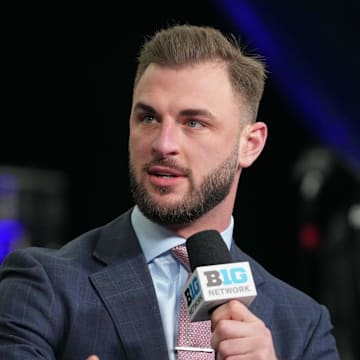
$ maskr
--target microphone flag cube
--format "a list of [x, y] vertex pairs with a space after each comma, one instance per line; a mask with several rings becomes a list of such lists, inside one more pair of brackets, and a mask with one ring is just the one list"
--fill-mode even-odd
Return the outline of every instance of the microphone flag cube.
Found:
[[198, 321], [209, 320], [211, 316], [211, 311], [218, 306], [230, 300], [235, 299], [239, 300], [247, 306], [253, 301], [257, 294], [249, 262], [236, 262], [230, 263], [197, 267], [187, 281], [182, 295], [185, 301], [186, 306], [190, 321]]

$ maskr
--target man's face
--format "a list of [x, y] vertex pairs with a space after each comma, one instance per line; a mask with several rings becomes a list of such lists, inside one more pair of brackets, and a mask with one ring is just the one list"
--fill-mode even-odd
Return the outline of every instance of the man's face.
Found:
[[226, 198], [239, 172], [238, 150], [241, 119], [239, 100], [233, 92], [224, 67], [218, 63], [208, 63], [192, 66], [173, 68], [150, 65], [139, 82], [134, 92], [133, 105], [130, 121], [130, 137], [129, 141], [131, 185], [135, 201], [145, 215], [154, 221], [166, 225], [190, 223], [214, 207]]

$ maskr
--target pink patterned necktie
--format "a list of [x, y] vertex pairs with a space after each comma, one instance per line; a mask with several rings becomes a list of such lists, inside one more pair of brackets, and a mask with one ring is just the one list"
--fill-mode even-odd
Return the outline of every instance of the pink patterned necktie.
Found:
[[[210, 345], [211, 331], [211, 325], [210, 321], [189, 322], [188, 313], [187, 313], [183, 296], [180, 303], [180, 310], [178, 326], [177, 347], [176, 345], [177, 353], [177, 360], [215, 360], [215, 354]], [[185, 245], [180, 245], [171, 249], [173, 256], [190, 272], [189, 260], [186, 247]]]

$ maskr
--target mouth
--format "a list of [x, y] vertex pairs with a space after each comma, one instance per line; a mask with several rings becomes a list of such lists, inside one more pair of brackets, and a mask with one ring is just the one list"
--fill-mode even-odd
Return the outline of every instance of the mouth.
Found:
[[150, 175], [159, 177], [164, 178], [176, 178], [177, 176], [169, 174], [163, 173], [157, 173], [149, 172]]
[[164, 178], [172, 178], [181, 177], [185, 176], [185, 174], [176, 169], [162, 166], [152, 166], [146, 171], [150, 174], [148, 175], [156, 176]]
[[147, 172], [150, 177], [151, 182], [156, 186], [165, 187], [174, 186], [180, 183], [187, 175], [183, 172], [178, 169], [173, 168], [165, 166], [154, 165], [146, 169]]

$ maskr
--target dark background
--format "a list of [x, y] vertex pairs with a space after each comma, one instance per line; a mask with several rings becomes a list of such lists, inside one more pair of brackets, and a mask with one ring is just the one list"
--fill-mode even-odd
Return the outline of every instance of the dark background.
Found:
[[[2, 121], [0, 152], [0, 165], [8, 171], [21, 170], [59, 174], [64, 187], [60, 186], [63, 207], [57, 231], [45, 225], [48, 208], [39, 199], [42, 184], [36, 184], [36, 194], [27, 206], [30, 243], [44, 245], [64, 243], [85, 231], [108, 222], [133, 204], [128, 190], [127, 153], [128, 120], [131, 103], [132, 84], [138, 50], [145, 36], [170, 23], [183, 22], [214, 26], [241, 37], [243, 44], [268, 58], [268, 78], [259, 116], [269, 126], [269, 138], [263, 153], [255, 164], [243, 172], [235, 211], [236, 237], [238, 245], [280, 278], [302, 289], [329, 306], [334, 315], [344, 360], [355, 358], [355, 326], [352, 319], [357, 314], [359, 278], [357, 261], [358, 245], [353, 245], [359, 234], [343, 220], [341, 232], [333, 219], [345, 218], [349, 207], [359, 199], [357, 143], [359, 124], [357, 105], [358, 39], [357, 24], [353, 21], [359, 8], [357, 2], [294, 1], [292, 5], [262, 1], [246, 2], [226, 1], [136, 2], [76, 1], [57, 2], [25, 2], [14, 10], [10, 36], [11, 47], [9, 88], [4, 99], [9, 111]], [[282, 77], [282, 68], [258, 37], [252, 37], [251, 27], [241, 29], [223, 8], [222, 3], [249, 5], [268, 25], [269, 30], [284, 34], [293, 46], [288, 51], [289, 60], [279, 53], [285, 63], [305, 65], [301, 70], [313, 75], [321, 74], [325, 91], [320, 97], [348, 112], [350, 140], [335, 142], [323, 137], [332, 125], [323, 121], [322, 133], [316, 130], [315, 122], [291, 95], [291, 90], [302, 85]], [[304, 160], [305, 151], [322, 148], [330, 159], [319, 196], [311, 200], [304, 200], [300, 190], [301, 178], [312, 165]], [[334, 301], [336, 291], [349, 294], [351, 304]], [[333, 226], [341, 233], [336, 240], [331, 237]], [[301, 171], [295, 172], [302, 160], [306, 162]], [[314, 226], [304, 235], [303, 231], [308, 224]], [[343, 277], [351, 278], [344, 287]], [[304, 56], [301, 62], [298, 53]], [[351, 141], [356, 145], [350, 149]]]

